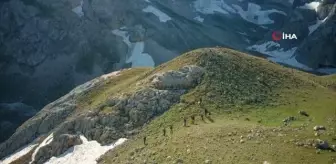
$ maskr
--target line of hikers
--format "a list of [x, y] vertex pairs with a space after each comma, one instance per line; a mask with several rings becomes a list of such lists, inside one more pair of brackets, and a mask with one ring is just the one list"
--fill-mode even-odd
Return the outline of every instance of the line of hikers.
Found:
[[[199, 116], [200, 116], [202, 121], [206, 121], [204, 119], [204, 117], [208, 118], [212, 123], [214, 121], [210, 118], [211, 112], [207, 110], [208, 109], [202, 107], [202, 99], [200, 99], [200, 101], [198, 103], [204, 111], [204, 114], [200, 114]], [[191, 120], [191, 124], [195, 124], [195, 117], [196, 119], [195, 115], [191, 115], [193, 116], [190, 116]], [[185, 116], [183, 119], [183, 126], [186, 127], [187, 127], [187, 119]], [[144, 135], [143, 140], [144, 145], [147, 145], [147, 137], [145, 136]], [[173, 125], [169, 125], [170, 133], [173, 134]], [[163, 136], [166, 136], [166, 128], [163, 128], [162, 133], [163, 131]]]

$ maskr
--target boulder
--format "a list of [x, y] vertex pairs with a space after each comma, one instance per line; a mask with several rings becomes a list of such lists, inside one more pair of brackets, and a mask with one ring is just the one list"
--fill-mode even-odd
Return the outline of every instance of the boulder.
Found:
[[191, 66], [186, 66], [182, 68], [177, 71], [170, 71], [162, 73], [155, 74], [152, 78], [151, 83], [155, 88], [160, 89], [188, 89], [194, 86], [198, 83], [199, 83], [205, 71], [204, 68], [198, 66], [190, 65]]
[[325, 130], [327, 129], [323, 126], [319, 125], [315, 126], [314, 126], [313, 130], [316, 131]]
[[316, 139], [315, 148], [317, 149], [326, 150], [330, 149], [328, 142], [323, 140], [318, 139], [317, 141]]

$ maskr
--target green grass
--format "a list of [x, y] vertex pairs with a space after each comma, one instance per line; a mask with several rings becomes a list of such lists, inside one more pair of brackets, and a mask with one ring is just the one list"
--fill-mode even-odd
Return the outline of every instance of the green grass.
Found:
[[[232, 50], [215, 48], [217, 49], [201, 49], [190, 52], [154, 69], [132, 78], [127, 78], [125, 86], [130, 86], [136, 82], [146, 83], [146, 79], [154, 73], [178, 69], [185, 65], [195, 64], [206, 68], [206, 73], [201, 84], [181, 97], [181, 101], [166, 112], [145, 125], [140, 133], [132, 138], [128, 142], [103, 156], [99, 162], [104, 163], [153, 163], [173, 163], [180, 159], [189, 164], [204, 163], [206, 159], [215, 163], [244, 163], [261, 163], [265, 161], [276, 163], [296, 164], [301, 163], [310, 164], [335, 162], [336, 153], [324, 151], [317, 155], [315, 148], [309, 147], [296, 146], [295, 143], [318, 138], [325, 139], [332, 144], [336, 144], [333, 140], [336, 135], [336, 92], [330, 86], [334, 85], [336, 80], [335, 76], [319, 77], [270, 63], [266, 60], [246, 55]], [[196, 103], [202, 97], [205, 108], [212, 112], [211, 118], [204, 122], [197, 117], [197, 125], [191, 125], [187, 128], [182, 126], [183, 118], [201, 114], [204, 110]], [[314, 136], [313, 127], [317, 125], [327, 126], [327, 131], [318, 137]], [[282, 120], [292, 115], [298, 119], [288, 126], [284, 127]], [[121, 92], [124, 88], [117, 90], [113, 86], [108, 86], [104, 91], [115, 92]], [[311, 117], [305, 117], [298, 114], [301, 109], [309, 113]], [[173, 125], [174, 129], [173, 135], [169, 133], [168, 125]], [[168, 136], [162, 137], [162, 129], [166, 127]], [[143, 136], [147, 136], [148, 146], [143, 145]], [[102, 102], [100, 96], [93, 96], [95, 101]], [[250, 140], [246, 139], [249, 134], [257, 135]], [[244, 143], [240, 143], [240, 136], [243, 136]]]
[[95, 109], [101, 105], [102, 105], [108, 101], [110, 97], [117, 97], [121, 95], [121, 93], [125, 94], [130, 93], [134, 91], [136, 87], [136, 83], [143, 78], [144, 78], [144, 76], [150, 68], [136, 68], [134, 69], [130, 69], [122, 70], [118, 76], [111, 78], [108, 80], [104, 81], [104, 83], [99, 85], [89, 93], [85, 94], [78, 98], [79, 104], [78, 108], [79, 110], [88, 109]]

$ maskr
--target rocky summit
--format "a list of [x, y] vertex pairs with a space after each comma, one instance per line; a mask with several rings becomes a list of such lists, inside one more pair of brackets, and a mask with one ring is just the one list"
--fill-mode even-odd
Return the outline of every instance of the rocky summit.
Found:
[[[78, 86], [67, 94], [46, 106], [34, 116], [20, 126], [11, 137], [0, 145], [0, 163], [38, 164], [47, 163], [105, 163], [222, 163], [305, 163], [309, 164], [335, 162], [335, 134], [336, 117], [335, 104], [336, 93], [334, 89], [336, 82], [335, 75], [319, 76], [284, 67], [268, 60], [225, 48], [210, 48], [191, 51], [154, 68], [132, 68], [106, 74]], [[283, 122], [285, 118], [296, 118], [289, 121]], [[320, 134], [315, 136], [316, 130]]]

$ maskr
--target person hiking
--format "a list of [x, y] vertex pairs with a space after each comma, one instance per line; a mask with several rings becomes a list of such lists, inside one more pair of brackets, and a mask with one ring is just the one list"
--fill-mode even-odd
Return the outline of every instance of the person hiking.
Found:
[[187, 125], [187, 119], [185, 118], [183, 118], [184, 123], [184, 127], [188, 126]]
[[191, 117], [192, 122], [190, 123], [195, 124], [195, 116], [194, 115], [192, 116]]
[[166, 136], [166, 130], [167, 129], [163, 128], [163, 136]]
[[200, 116], [202, 121], [204, 121], [204, 115], [202, 113]]
[[169, 126], [170, 130], [170, 133], [173, 134], [173, 125], [171, 125]]
[[147, 137], [145, 136], [144, 135], [143, 140], [144, 145], [147, 145], [147, 141], [146, 143]]

